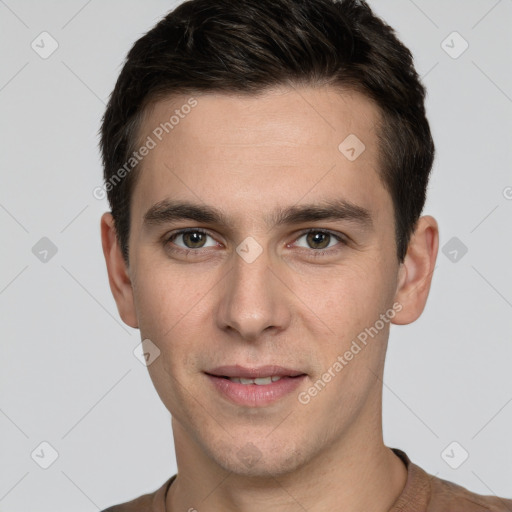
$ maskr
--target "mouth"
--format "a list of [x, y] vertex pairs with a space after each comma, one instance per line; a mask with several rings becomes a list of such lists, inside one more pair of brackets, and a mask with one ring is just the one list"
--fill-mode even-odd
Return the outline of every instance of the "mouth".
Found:
[[237, 365], [219, 367], [205, 372], [215, 389], [221, 396], [238, 405], [242, 405], [251, 407], [266, 406], [289, 394], [299, 386], [302, 381], [306, 378], [307, 374], [299, 370], [289, 369], [274, 365], [269, 365], [257, 368], [250, 368]]
[[285, 378], [289, 378], [294, 379], [302, 376], [303, 375], [291, 376], [272, 376], [250, 379], [240, 377], [236, 377], [218, 376], [206, 373], [214, 377], [218, 377], [229, 380], [235, 383], [239, 383], [244, 385], [253, 384], [261, 386], [267, 385]]
[[287, 368], [277, 365], [266, 365], [258, 367], [250, 367], [239, 365], [225, 365], [206, 371], [208, 375], [229, 379], [234, 379], [233, 382], [238, 382], [244, 384], [249, 384], [266, 385], [285, 377], [293, 378], [301, 376], [306, 374], [300, 370]]

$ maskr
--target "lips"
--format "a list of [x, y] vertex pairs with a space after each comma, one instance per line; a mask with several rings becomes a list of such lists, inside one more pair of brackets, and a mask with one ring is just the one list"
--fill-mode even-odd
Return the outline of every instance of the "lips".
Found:
[[204, 373], [218, 377], [231, 378], [255, 379], [269, 377], [295, 377], [305, 375], [305, 372], [295, 369], [287, 368], [276, 365], [266, 365], [258, 367], [246, 367], [239, 365], [227, 365], [223, 366], [219, 366]]
[[[234, 405], [252, 408], [267, 407], [292, 395], [299, 387], [304, 385], [307, 375], [296, 370], [284, 368], [279, 366], [271, 365], [258, 368], [248, 368], [236, 365], [227, 367], [219, 367], [210, 371], [220, 374], [216, 375], [208, 372], [204, 372], [213, 390], [225, 400]], [[226, 373], [234, 374], [256, 375], [267, 374], [262, 377], [247, 378], [241, 377], [240, 378], [224, 375]], [[273, 371], [282, 376], [269, 376]]]

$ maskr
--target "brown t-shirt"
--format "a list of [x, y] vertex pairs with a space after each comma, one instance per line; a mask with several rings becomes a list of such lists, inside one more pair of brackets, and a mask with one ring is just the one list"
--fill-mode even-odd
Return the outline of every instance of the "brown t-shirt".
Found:
[[[460, 486], [445, 480], [440, 479], [427, 473], [418, 466], [412, 463], [404, 452], [392, 447], [393, 452], [404, 462], [408, 471], [407, 481], [401, 494], [388, 512], [512, 512], [512, 500], [500, 498], [495, 496], [483, 496], [475, 494]], [[141, 496], [129, 502], [111, 507], [102, 512], [165, 512], [165, 499], [167, 491], [177, 475], [170, 478], [155, 492]]]

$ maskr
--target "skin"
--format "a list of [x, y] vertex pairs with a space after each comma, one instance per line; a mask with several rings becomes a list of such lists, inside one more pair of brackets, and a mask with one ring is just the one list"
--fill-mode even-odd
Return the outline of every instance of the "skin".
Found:
[[[390, 322], [306, 405], [299, 403], [297, 394], [311, 387], [350, 347], [353, 340], [396, 303], [402, 307], [391, 322], [404, 325], [417, 319], [425, 307], [438, 248], [438, 223], [431, 216], [420, 217], [403, 264], [397, 260], [392, 199], [379, 177], [376, 125], [380, 116], [375, 104], [361, 94], [325, 87], [282, 87], [251, 96], [212, 94], [195, 95], [198, 104], [146, 157], [132, 198], [129, 267], [123, 261], [110, 212], [101, 219], [102, 240], [110, 285], [124, 323], [141, 330], [141, 339], [149, 338], [162, 353], [147, 369], [159, 395], [171, 414], [178, 475], [167, 496], [167, 510], [232, 511], [319, 511], [343, 509], [353, 511], [389, 511], [406, 483], [406, 469], [400, 459], [382, 442], [382, 379]], [[272, 363], [300, 370], [308, 375], [297, 391], [266, 407], [241, 407], [228, 402], [214, 390], [204, 372], [217, 366], [237, 363], [252, 367]], [[284, 225], [267, 224], [267, 216], [276, 209], [341, 199], [368, 210], [371, 220], [370, 226], [346, 219], [316, 220]], [[229, 222], [212, 224], [183, 219], [147, 227], [142, 220], [147, 210], [165, 198], [220, 208]], [[141, 130], [141, 141], [190, 98], [181, 96], [158, 102], [148, 113]], [[182, 252], [191, 239], [179, 236], [169, 241], [169, 237], [182, 227], [206, 229], [205, 246]], [[349, 134], [356, 134], [367, 148], [355, 161], [349, 161], [337, 148]], [[345, 236], [346, 244], [331, 236], [324, 254], [314, 257], [321, 250], [303, 231], [323, 229]], [[234, 250], [249, 235], [262, 247], [262, 253], [249, 264]], [[256, 447], [261, 458], [248, 467], [236, 453], [250, 442]]]

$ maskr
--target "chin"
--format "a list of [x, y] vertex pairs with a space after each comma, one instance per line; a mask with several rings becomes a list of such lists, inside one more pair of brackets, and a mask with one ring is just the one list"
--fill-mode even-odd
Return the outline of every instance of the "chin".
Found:
[[[293, 472], [304, 463], [303, 458], [304, 454], [294, 446], [281, 443], [276, 447], [270, 442], [265, 443], [256, 441], [251, 441], [247, 439], [243, 444], [237, 443], [231, 444], [229, 450], [219, 450], [220, 453], [214, 454], [214, 458], [219, 466], [226, 470], [242, 477], [247, 477], [267, 479], [270, 477], [277, 477]], [[237, 449], [234, 444], [239, 446]]]

